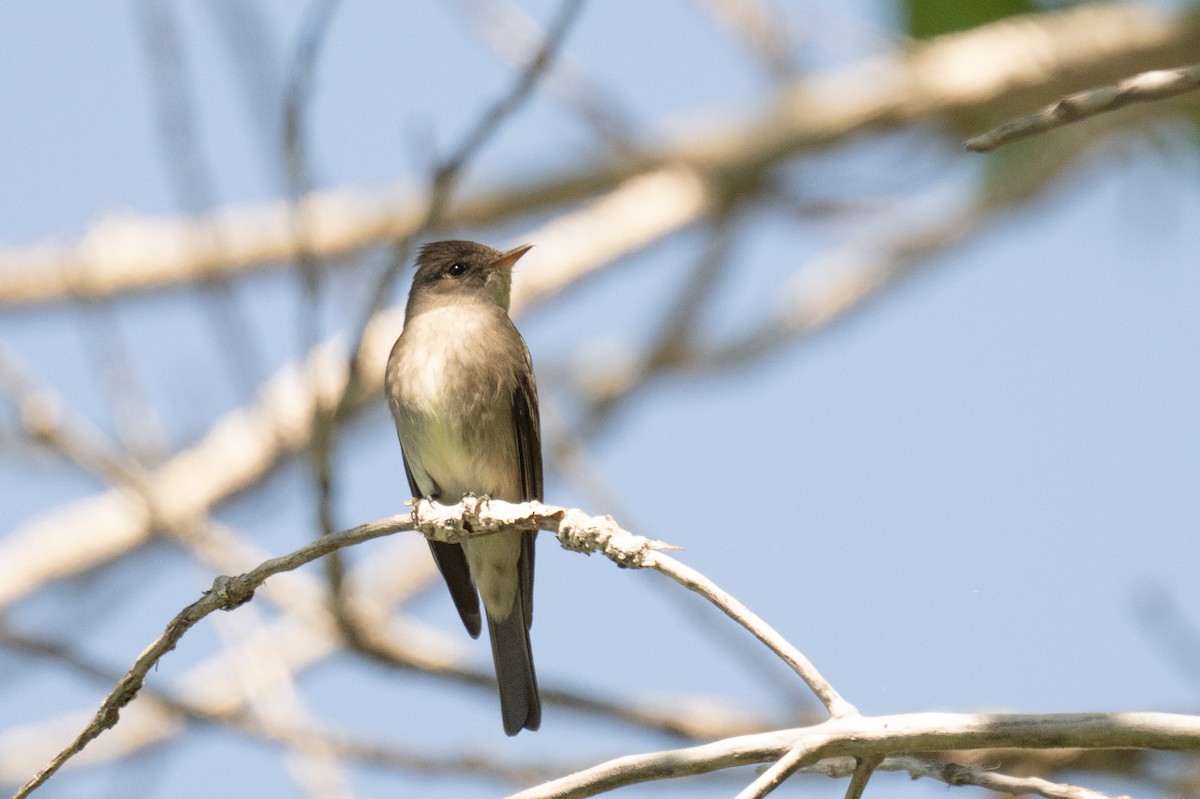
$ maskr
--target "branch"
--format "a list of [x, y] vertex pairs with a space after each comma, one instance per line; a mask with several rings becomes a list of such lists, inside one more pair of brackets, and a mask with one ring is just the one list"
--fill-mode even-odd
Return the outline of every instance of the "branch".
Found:
[[[1001, 714], [917, 713], [875, 717], [855, 716], [836, 718], [809, 727], [731, 738], [700, 746], [619, 758], [513, 795], [508, 799], [580, 799], [620, 787], [654, 780], [710, 773], [721, 769], [775, 761], [794, 749], [803, 748], [813, 759], [831, 757], [870, 758], [874, 756], [945, 749], [1040, 748], [1076, 747], [1094, 749], [1149, 749], [1200, 752], [1200, 716], [1161, 713]], [[1035, 787], [1035, 780], [1006, 778], [1010, 789], [1020, 784], [1025, 791]], [[919, 776], [933, 776], [953, 784], [953, 768], [938, 776], [932, 768]], [[1043, 795], [1096, 799], [1095, 793], [1060, 794]]]
[[873, 755], [868, 757], [857, 759], [856, 766], [845, 795], [846, 799], [861, 799], [870, 778], [881, 763], [884, 758], [880, 755]]
[[1110, 85], [1067, 96], [1033, 114], [1008, 121], [983, 134], [967, 139], [964, 143], [965, 150], [977, 152], [991, 151], [1005, 144], [1035, 135], [1132, 104], [1166, 99], [1200, 88], [1200, 64], [1171, 70], [1158, 70], [1145, 72]]
[[[670, 577], [680, 584], [706, 598], [732, 619], [748, 630], [798, 674], [834, 717], [857, 715], [857, 710], [841, 696], [804, 655], [756, 615], [701, 574], [659, 551], [652, 551], [642, 565], [652, 568]], [[562, 538], [569, 533], [559, 530], [559, 536], [565, 548], [573, 548]]]
[[[587, 75], [585, 71], [563, 48], [556, 58], [556, 69], [543, 76], [540, 87], [545, 93], [577, 114], [614, 151], [635, 152], [632, 142], [635, 128], [632, 114], [615, 97]], [[535, 49], [538, 43], [546, 38], [540, 26], [525, 9], [512, 0], [461, 0], [456, 4], [463, 7], [465, 22], [488, 48], [511, 66], [518, 66], [524, 62], [527, 53]]]
[[[1192, 62], [1200, 15], [1163, 16], [1134, 5], [1086, 5], [1060, 12], [1004, 20], [791, 84], [767, 113], [739, 119], [721, 130], [705, 129], [702, 135], [641, 147], [637, 157], [589, 164], [576, 171], [473, 195], [447, 208], [443, 220], [449, 226], [476, 228], [500, 224], [539, 211], [571, 204], [610, 190], [629, 179], [671, 165], [684, 165], [712, 181], [753, 174], [803, 151], [833, 144], [863, 131], [896, 129], [924, 120], [983, 111], [1041, 96], [1049, 98], [1146, 70]], [[148, 290], [252, 269], [283, 268], [297, 258], [290, 203], [218, 211], [205, 218], [157, 220], [133, 216], [107, 218], [74, 243], [50, 241], [0, 252], [0, 303], [17, 305]], [[306, 243], [314, 257], [325, 259], [411, 235], [424, 217], [424, 202], [408, 190], [395, 188], [369, 193], [344, 190], [311, 193], [304, 201], [303, 217], [313, 224]], [[210, 241], [196, 231], [217, 231]]]
[[1034, 794], [1051, 799], [1108, 799], [1105, 795], [1079, 786], [1057, 783], [1036, 777], [1015, 777], [998, 773], [993, 770], [970, 767], [955, 763], [944, 763], [908, 756], [886, 758], [876, 769], [894, 771], [901, 770], [906, 771], [915, 779], [926, 777], [938, 780], [950, 786], [971, 785], [997, 792], [1018, 795]]
[[[550, 506], [535, 502], [516, 504], [492, 500], [480, 500], [473, 508], [470, 499], [451, 507], [422, 500], [415, 506], [413, 514], [419, 530], [430, 538], [455, 542], [480, 533], [489, 534], [516, 527], [535, 528], [554, 532], [565, 549], [586, 553], [601, 552], [620, 566], [628, 568], [652, 568], [707, 599], [772, 650], [801, 677], [834, 717], [857, 715], [857, 710], [843, 699], [805, 656], [756, 615], [706, 577], [662, 552], [673, 547], [623, 530], [609, 517], [589, 517], [581, 511]], [[486, 515], [480, 512], [486, 506]]]
[[306, 11], [290, 62], [289, 73], [283, 94], [282, 132], [280, 152], [288, 197], [297, 210], [290, 222], [296, 251], [295, 262], [306, 300], [298, 316], [298, 327], [301, 332], [301, 352], [312, 349], [319, 341], [320, 317], [320, 300], [323, 287], [321, 262], [311, 255], [307, 239], [309, 220], [302, 215], [305, 208], [299, 201], [312, 189], [313, 181], [306, 124], [306, 117], [313, 97], [316, 69], [338, 5], [338, 0], [313, 0]]
[[[871, 765], [877, 757], [916, 751], [987, 749], [1012, 746], [1026, 748], [1148, 748], [1188, 751], [1200, 750], [1200, 717], [1150, 713], [1084, 714], [918, 714], [873, 718], [862, 718], [829, 687], [823, 699], [834, 715], [829, 721], [805, 728], [739, 737], [688, 749], [622, 758], [524, 792], [518, 796], [586, 796], [620, 785], [778, 759], [792, 753], [783, 767], [803, 766], [829, 756], [851, 756]], [[792, 667], [820, 694], [824, 680], [799, 653], [789, 654], [790, 644], [774, 640], [774, 633], [709, 581], [661, 552], [669, 546], [625, 531], [609, 517], [593, 517], [576, 510], [534, 502], [518, 504], [467, 497], [453, 507], [420, 500], [410, 514], [389, 517], [328, 535], [235, 577], [218, 577], [209, 591], [177, 615], [110, 692], [88, 726], [16, 794], [16, 799], [27, 796], [91, 741], [118, 722], [121, 710], [140, 692], [148, 673], [194, 624], [218, 609], [231, 610], [247, 602], [269, 576], [296, 569], [337, 549], [401, 531], [419, 530], [431, 539], [455, 543], [512, 529], [540, 529], [554, 532], [566, 550], [601, 553], [619, 565], [634, 568], [655, 568], [709, 599], [786, 659], [797, 660]]]
[[[174, 695], [191, 706], [206, 709], [219, 721], [238, 718], [250, 696], [238, 677], [242, 662], [255, 660], [269, 651], [282, 660], [286, 672], [298, 672], [335, 653], [343, 642], [330, 611], [327, 590], [322, 582], [303, 570], [277, 575], [261, 587], [259, 594], [269, 593], [287, 612], [238, 644], [191, 667], [173, 681]], [[460, 642], [395, 614], [395, 606], [423, 588], [436, 573], [431, 560], [418, 554], [427, 548], [413, 538], [377, 551], [349, 575], [349, 606], [375, 633], [373, 640], [386, 654], [388, 667], [419, 672], [460, 685], [487, 689], [487, 696], [495, 695], [493, 674], [464, 664]], [[730, 707], [695, 702], [685, 697], [674, 703], [605, 700], [586, 693], [542, 685], [542, 698], [546, 702], [637, 728], [698, 741], [770, 729], [771, 721]], [[57, 753], [64, 732], [86, 727], [91, 714], [75, 714], [0, 733], [0, 784], [18, 784]], [[176, 720], [156, 704], [138, 705], [125, 712], [119, 725], [106, 735], [107, 748], [87, 750], [92, 760], [119, 758], [161, 743], [183, 732]], [[221, 560], [246, 562], [253, 553], [242, 543]], [[229, 574], [250, 566], [225, 566]], [[273, 685], [275, 676], [259, 678]], [[265, 560], [265, 556], [250, 561], [251, 565]], [[116, 684], [116, 677], [103, 681]]]
[[761, 799], [770, 793], [797, 770], [805, 766], [811, 765], [820, 759], [820, 751], [823, 741], [819, 740], [803, 741], [793, 747], [742, 791], [738, 793], [735, 799]]
[[[599, 551], [623, 567], [653, 567], [702, 593], [745, 625], [739, 605], [705, 579], [657, 552], [668, 545], [623, 531], [608, 517], [590, 517], [580, 511], [534, 502], [519, 504], [469, 497], [456, 505], [446, 506], [421, 500], [410, 514], [396, 515], [321, 537], [291, 553], [266, 561], [242, 575], [217, 577], [203, 596], [176, 615], [157, 639], [147, 647], [104, 700], [87, 727], [16, 793], [16, 799], [29, 795], [90, 742], [118, 722], [121, 710], [142, 690], [146, 676], [195, 624], [217, 610], [232, 610], [248, 602], [268, 577], [295, 569], [345, 547], [402, 531], [418, 530], [431, 539], [454, 543], [515, 528], [542, 529], [556, 533], [565, 549], [587, 553]], [[775, 634], [753, 616], [749, 622], [758, 621], [759, 628], [749, 627], [762, 641]], [[808, 663], [797, 651], [800, 662], [796, 669]], [[773, 648], [791, 646], [775, 642]]]
[[[942, 762], [920, 757], [903, 755], [883, 758], [873, 768], [878, 771], [907, 772], [914, 780], [924, 777], [938, 780], [949, 786], [971, 785], [1002, 793], [1018, 795], [1038, 795], [1052, 799], [1109, 799], [1105, 795], [1079, 786], [1052, 782], [1036, 777], [1014, 777], [997, 773], [993, 767], [985, 768], [970, 767], [954, 762]], [[851, 777], [860, 770], [863, 760], [869, 764], [871, 760], [848, 757], [832, 757], [798, 770], [798, 773], [818, 774], [833, 778]], [[1020, 750], [1020, 755], [1042, 759], [1064, 750]], [[1011, 752], [1017, 750], [979, 750], [972, 754], [992, 759], [995, 752]], [[1093, 754], [1106, 750], [1075, 750]]]
[[760, 0], [705, 0], [704, 5], [716, 23], [728, 28], [741, 45], [759, 60], [769, 75], [776, 80], [782, 81], [792, 78], [800, 71], [794, 55], [796, 47], [783, 15]]

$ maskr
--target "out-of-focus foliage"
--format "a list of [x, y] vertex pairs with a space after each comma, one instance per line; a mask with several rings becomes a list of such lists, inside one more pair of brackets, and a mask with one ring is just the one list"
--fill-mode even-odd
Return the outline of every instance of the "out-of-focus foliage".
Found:
[[1039, 11], [1035, 4], [1024, 0], [908, 0], [902, 5], [907, 13], [907, 32], [914, 38], [921, 39], [968, 29], [1009, 16]]

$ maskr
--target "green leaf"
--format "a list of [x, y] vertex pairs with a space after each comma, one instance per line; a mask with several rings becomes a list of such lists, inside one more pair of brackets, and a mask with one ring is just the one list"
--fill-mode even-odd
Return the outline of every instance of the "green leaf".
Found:
[[904, 0], [908, 18], [908, 32], [913, 38], [920, 39], [972, 28], [1009, 16], [1036, 12], [1040, 9], [1030, 0]]

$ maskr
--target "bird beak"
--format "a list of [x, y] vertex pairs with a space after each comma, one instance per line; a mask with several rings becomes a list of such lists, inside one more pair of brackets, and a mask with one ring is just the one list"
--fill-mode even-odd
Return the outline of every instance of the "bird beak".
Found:
[[525, 244], [517, 247], [504, 253], [493, 262], [491, 266], [511, 269], [520, 258], [534, 246], [531, 244]]

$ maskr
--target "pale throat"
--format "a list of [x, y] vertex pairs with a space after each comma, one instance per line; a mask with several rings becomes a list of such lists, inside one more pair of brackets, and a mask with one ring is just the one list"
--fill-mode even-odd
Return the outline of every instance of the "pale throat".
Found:
[[451, 397], [461, 390], [447, 375], [460, 374], [471, 361], [485, 356], [486, 348], [478, 345], [486, 340], [488, 325], [494, 321], [495, 308], [483, 303], [453, 303], [424, 311], [408, 322], [414, 326], [412, 342], [404, 357], [404, 393], [427, 413], [437, 413]]

